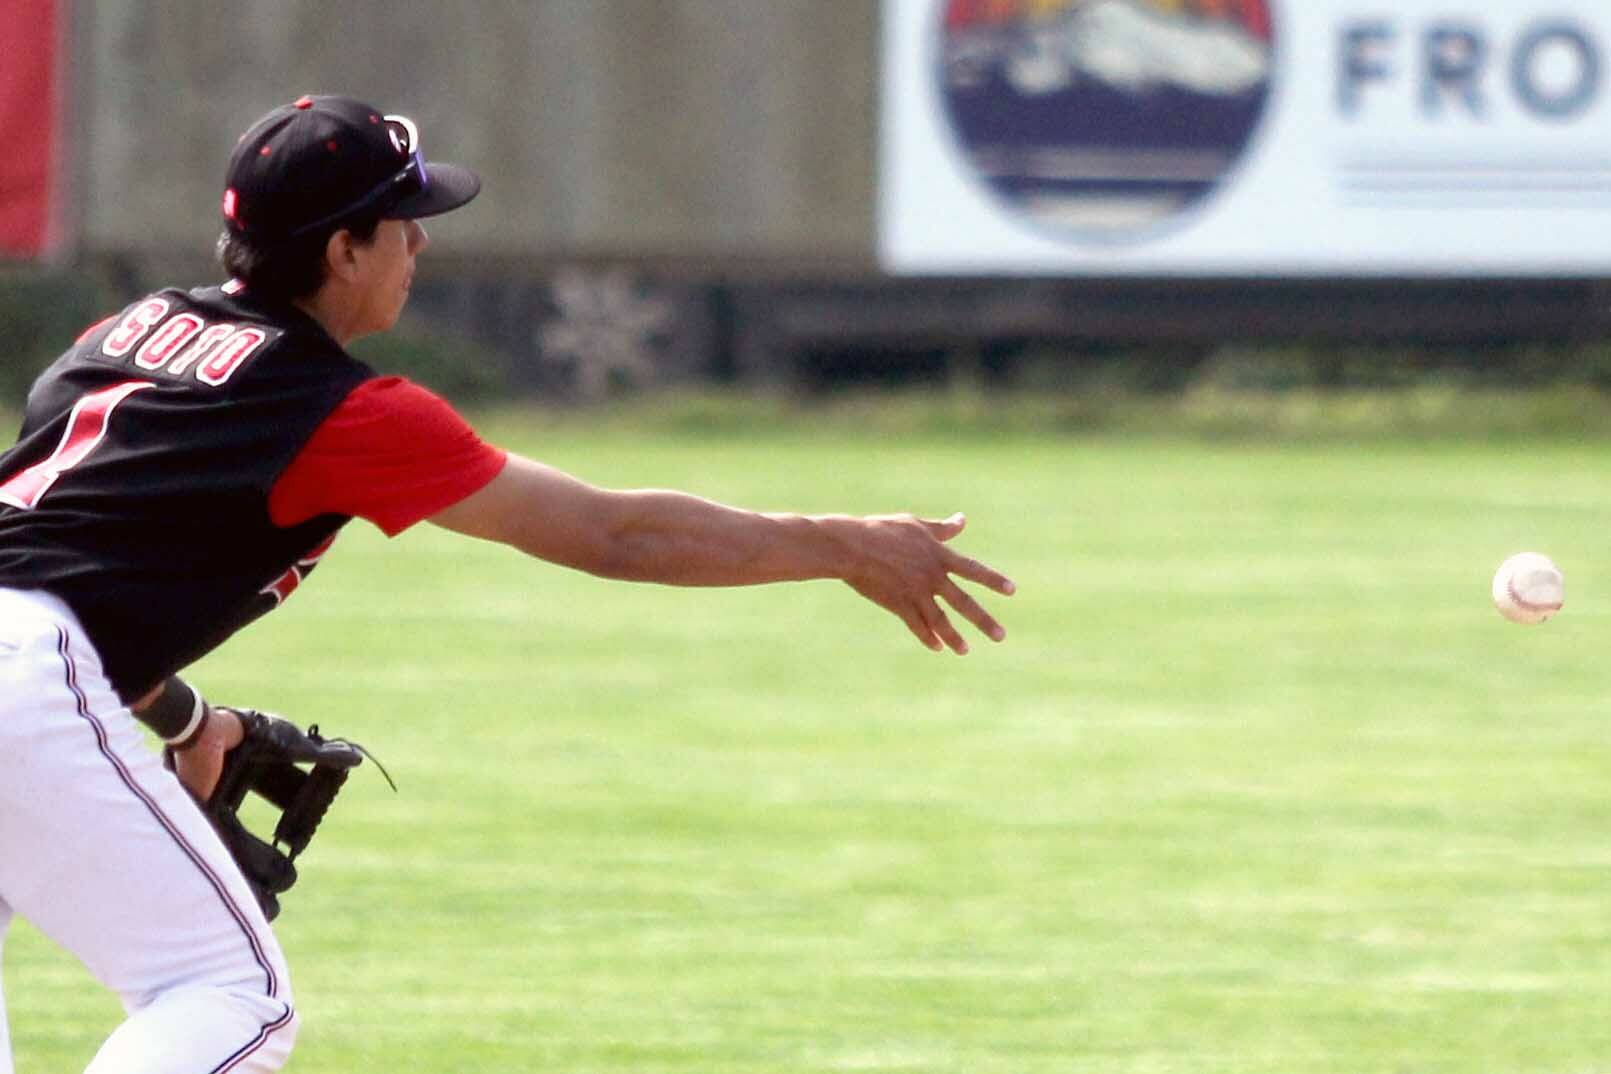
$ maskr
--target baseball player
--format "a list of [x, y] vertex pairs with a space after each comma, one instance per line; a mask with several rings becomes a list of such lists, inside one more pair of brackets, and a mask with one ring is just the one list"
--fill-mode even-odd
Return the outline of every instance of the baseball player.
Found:
[[[219, 249], [227, 284], [153, 292], [87, 331], [32, 385], [18, 442], [0, 458], [0, 938], [16, 913], [80, 959], [123, 1002], [127, 1015], [89, 1064], [92, 1074], [275, 1071], [287, 1060], [298, 1024], [284, 960], [255, 894], [203, 812], [229, 751], [242, 741], [244, 717], [208, 703], [178, 673], [299, 588], [346, 522], [362, 517], [392, 536], [423, 520], [607, 578], [687, 585], [736, 585], [835, 577], [900, 618], [925, 646], [968, 650], [944, 605], [999, 642], [1004, 630], [956, 580], [1011, 594], [1008, 578], [949, 547], [964, 519], [756, 514], [669, 490], [609, 491], [485, 443], [446, 402], [405, 379], [377, 374], [344, 350], [349, 340], [392, 327], [407, 298], [416, 258], [429, 242], [419, 219], [464, 206], [481, 187], [469, 169], [424, 160], [415, 123], [345, 97], [317, 96], [275, 108], [244, 132], [228, 163]], [[169, 746], [174, 772], [148, 746], [140, 722]], [[12, 1069], [0, 1007], [0, 1074]]]

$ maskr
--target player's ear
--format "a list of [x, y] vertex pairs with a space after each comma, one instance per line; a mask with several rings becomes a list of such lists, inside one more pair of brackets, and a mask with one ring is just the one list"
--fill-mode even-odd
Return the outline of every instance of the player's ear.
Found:
[[351, 232], [345, 228], [334, 231], [327, 241], [325, 249], [325, 258], [327, 274], [348, 281], [354, 279], [358, 269], [358, 263], [355, 248], [357, 244]]

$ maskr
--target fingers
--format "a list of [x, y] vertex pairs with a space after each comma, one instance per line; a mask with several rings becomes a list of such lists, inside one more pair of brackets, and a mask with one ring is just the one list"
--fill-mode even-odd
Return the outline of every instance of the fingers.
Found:
[[943, 644], [930, 627], [926, 618], [915, 605], [897, 613], [917, 640], [927, 648], [937, 652], [943, 650]]
[[919, 607], [924, 622], [938, 643], [930, 646], [936, 651], [942, 651], [940, 643], [949, 648], [958, 655], [966, 655], [969, 650], [966, 640], [962, 637], [933, 598], [920, 602]]
[[[948, 648], [958, 655], [966, 655], [970, 650], [969, 644], [953, 624], [935, 599], [929, 599], [918, 603], [916, 620], [921, 626], [914, 625], [913, 620], [908, 618], [908, 625], [916, 636], [931, 650], [938, 651]], [[1001, 642], [1006, 636], [1004, 628], [972, 597], [948, 579], [940, 588], [939, 595], [953, 608], [992, 641]]]
[[948, 551], [946, 566], [948, 572], [985, 586], [1000, 594], [1009, 596], [1016, 592], [1016, 584], [1003, 574], [977, 560]]
[[1005, 637], [1005, 629], [972, 596], [947, 579], [940, 589], [940, 595], [946, 602], [992, 641], [1001, 642]]
[[944, 542], [952, 539], [961, 533], [966, 525], [966, 516], [959, 511], [942, 520], [921, 519], [919, 520], [937, 540]]
[[943, 612], [932, 599], [925, 599], [890, 608], [906, 625], [919, 642], [932, 651], [943, 652], [947, 646], [959, 655], [964, 655], [969, 650], [966, 642], [957, 632]]
[[[949, 572], [986, 586], [1002, 595], [1010, 595], [1015, 592], [1016, 586], [1008, 577], [973, 558], [946, 550], [946, 567]], [[967, 519], [963, 513], [957, 512], [943, 520], [919, 520], [938, 541], [945, 542], [954, 538], [965, 530]]]

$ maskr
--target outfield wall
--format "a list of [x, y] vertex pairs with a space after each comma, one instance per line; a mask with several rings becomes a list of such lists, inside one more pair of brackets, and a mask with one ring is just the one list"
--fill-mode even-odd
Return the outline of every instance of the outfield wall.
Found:
[[[1214, 249], [1190, 270], [1147, 252], [1200, 233], [1192, 221], [1102, 244], [1063, 243], [1041, 260], [1003, 261], [1016, 227], [957, 153], [909, 156], [910, 119], [939, 116], [933, 61], [942, 15], [961, 26], [985, 18], [985, 34], [1060, 10], [1233, 11], [1221, 0], [885, 0], [385, 0], [237, 2], [194, 0], [56, 0], [70, 9], [69, 246], [64, 259], [91, 268], [115, 295], [209, 274], [224, 161], [237, 133], [266, 108], [308, 92], [347, 91], [419, 119], [428, 156], [468, 162], [486, 177], [478, 203], [433, 227], [413, 306], [420, 314], [506, 354], [517, 379], [539, 388], [679, 376], [710, 370], [744, 379], [787, 379], [816, 364], [903, 362], [913, 352], [1156, 345], [1194, 355], [1229, 341], [1427, 342], [1449, 347], [1611, 338], [1611, 275], [1576, 257], [1564, 271], [1460, 274], [1457, 267], [1369, 278], [1321, 257], [1294, 263]], [[1336, 71], [1353, 72], [1353, 95], [1400, 109], [1391, 143], [1421, 151], [1420, 128], [1480, 124], [1474, 102], [1497, 100], [1548, 134], [1570, 198], [1611, 199], [1611, 172], [1599, 150], [1579, 161], [1583, 133], [1611, 121], [1611, 26], [1595, 0], [1406, 0], [1406, 11], [1358, 27], [1342, 15], [1376, 12], [1367, 0], [1238, 0], [1238, 11], [1273, 11], [1280, 45], [1268, 114], [1337, 95]], [[1245, 246], [1287, 233], [1262, 211], [1275, 197], [1236, 186], [1252, 173], [1237, 165], [1204, 201], [1204, 220], [1251, 197], [1257, 213], [1226, 225]], [[1338, 63], [1307, 65], [1290, 32], [1323, 8], [1341, 20], [1321, 30]], [[881, 36], [910, 8], [921, 32], [883, 38], [896, 58], [881, 67]], [[1500, 95], [1505, 70], [1542, 79], [1532, 96]], [[1430, 61], [1430, 43], [1468, 45], [1467, 57]], [[879, 251], [878, 236], [905, 204], [898, 243]], [[1440, 217], [1454, 235], [1481, 217], [1468, 208]], [[1475, 64], [1489, 54], [1537, 57], [1522, 67]], [[1253, 151], [1279, 157], [1263, 127], [1256, 125]], [[1599, 231], [1556, 227], [1550, 234], [1592, 241]], [[962, 226], [988, 209], [992, 231]], [[916, 131], [938, 145], [943, 130]]]

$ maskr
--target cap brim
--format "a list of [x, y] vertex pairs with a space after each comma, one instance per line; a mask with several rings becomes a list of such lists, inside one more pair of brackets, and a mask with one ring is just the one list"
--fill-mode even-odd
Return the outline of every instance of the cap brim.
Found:
[[472, 200], [480, 192], [481, 180], [477, 174], [462, 166], [446, 163], [426, 162], [425, 167], [429, 183], [424, 191], [399, 203], [384, 214], [390, 217], [400, 219], [412, 219], [438, 215], [460, 207]]

